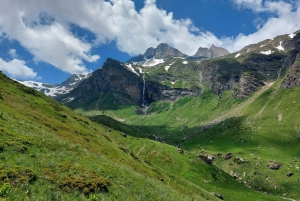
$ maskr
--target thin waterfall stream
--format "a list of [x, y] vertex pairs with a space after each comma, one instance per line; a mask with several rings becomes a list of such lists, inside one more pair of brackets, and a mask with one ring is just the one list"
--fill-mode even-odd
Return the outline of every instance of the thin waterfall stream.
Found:
[[142, 107], [145, 107], [145, 96], [144, 98], [145, 94], [145, 82], [144, 73], [142, 78], [143, 80], [143, 84], [142, 97]]
[[277, 80], [281, 79], [280, 78], [282, 69], [285, 67], [286, 62], [288, 58], [287, 57], [283, 63], [282, 62], [282, 66], [277, 72], [277, 77], [278, 75]]
[[146, 82], [145, 79], [145, 75], [143, 74], [142, 80], [143, 78], [143, 83], [142, 98], [142, 104], [141, 104], [144, 115], [146, 115], [148, 107], [148, 106], [145, 105], [145, 86]]

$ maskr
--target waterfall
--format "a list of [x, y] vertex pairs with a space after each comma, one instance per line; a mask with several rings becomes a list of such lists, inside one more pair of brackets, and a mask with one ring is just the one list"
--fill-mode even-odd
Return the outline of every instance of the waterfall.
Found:
[[143, 77], [143, 84], [142, 97], [142, 107], [145, 107], [145, 82], [144, 73], [142, 79]]
[[144, 115], [148, 114], [147, 113], [148, 108], [145, 104], [145, 80], [144, 73], [142, 79], [143, 79], [143, 83], [142, 98], [142, 103], [141, 104]]
[[279, 69], [277, 73], [278, 77], [277, 78], [278, 81], [280, 79], [281, 71], [283, 67]]
[[282, 68], [279, 69], [277, 73], [278, 77], [277, 78], [278, 81], [280, 78], [282, 69], [285, 67], [286, 62], [288, 59], [287, 57], [284, 62], [282, 64]]

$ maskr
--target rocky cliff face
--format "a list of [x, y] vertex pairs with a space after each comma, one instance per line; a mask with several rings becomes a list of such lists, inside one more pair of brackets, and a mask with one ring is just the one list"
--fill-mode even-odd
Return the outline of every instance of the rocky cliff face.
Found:
[[235, 98], [243, 98], [247, 97], [254, 92], [260, 87], [264, 86], [266, 84], [256, 77], [252, 75], [249, 75], [243, 74], [240, 79], [239, 82], [236, 83], [233, 89], [233, 94]]
[[230, 54], [229, 53], [226, 49], [212, 45], [209, 49], [207, 48], [202, 48], [201, 46], [193, 57], [196, 57], [206, 59], [215, 58], [223, 56]]
[[155, 101], [162, 100], [175, 100], [180, 97], [187, 96], [194, 96], [198, 94], [190, 90], [184, 89], [174, 89], [151, 80], [147, 80], [147, 76], [144, 80], [142, 75], [138, 76], [138, 75], [130, 71], [121, 63], [115, 60], [111, 59], [107, 59], [102, 68], [97, 70], [93, 73], [91, 77], [84, 81], [74, 90], [69, 93], [61, 102], [72, 99], [77, 101], [81, 104], [84, 104], [90, 101], [96, 96], [100, 96], [107, 92], [118, 93], [124, 94], [130, 97], [131, 100], [137, 104], [142, 105], [142, 100], [144, 100], [144, 104], [147, 105]]
[[294, 47], [295, 49], [294, 54], [296, 54], [296, 57], [292, 66], [289, 70], [286, 77], [285, 78], [281, 84], [281, 88], [285, 89], [289, 89], [294, 88], [299, 85], [300, 85], [300, 33], [298, 33], [293, 39], [294, 43]]
[[286, 77], [281, 84], [281, 88], [286, 89], [290, 89], [294, 88], [299, 85], [300, 85], [300, 52], [297, 56], [293, 66], [290, 68], [288, 73]]

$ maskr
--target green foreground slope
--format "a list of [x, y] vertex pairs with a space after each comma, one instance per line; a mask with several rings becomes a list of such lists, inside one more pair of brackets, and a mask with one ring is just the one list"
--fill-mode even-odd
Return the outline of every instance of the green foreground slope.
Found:
[[[281, 79], [276, 82], [270, 82], [246, 99], [233, 99], [231, 90], [223, 92], [222, 97], [216, 96], [207, 88], [200, 97], [190, 97], [182, 98], [174, 102], [155, 102], [150, 105], [146, 114], [141, 113], [136, 106], [123, 106], [115, 110], [85, 110], [78, 108], [77, 112], [83, 113], [94, 120], [139, 137], [155, 139], [180, 147], [189, 152], [194, 157], [200, 155], [214, 155], [216, 159], [213, 164], [229, 174], [242, 184], [256, 190], [275, 195], [286, 197], [290, 199], [300, 199], [299, 189], [300, 179], [299, 173], [300, 141], [299, 130], [300, 126], [299, 115], [300, 100], [299, 87], [294, 89], [280, 89]], [[230, 153], [234, 156], [226, 161], [224, 156]], [[269, 167], [279, 164], [279, 170], [274, 170]], [[287, 176], [290, 172], [293, 176]]]
[[212, 191], [220, 194], [227, 200], [279, 200], [280, 198], [259, 193], [241, 185], [224, 172], [214, 166], [206, 164], [195, 158], [192, 152], [179, 153], [175, 147], [155, 141], [128, 136], [124, 137], [117, 131], [92, 122], [88, 119], [75, 113], [69, 109], [42, 94], [9, 79], [4, 74], [0, 73], [0, 185], [0, 198], [4, 200], [149, 200], [217, 200]]

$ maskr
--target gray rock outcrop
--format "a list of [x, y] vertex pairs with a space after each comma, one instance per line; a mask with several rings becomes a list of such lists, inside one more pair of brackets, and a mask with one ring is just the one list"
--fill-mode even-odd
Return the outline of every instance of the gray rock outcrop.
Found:
[[169, 57], [188, 57], [177, 49], [172, 47], [165, 43], [161, 43], [155, 48], [152, 47], [148, 48], [144, 54], [141, 54], [127, 61], [127, 63], [136, 62], [140, 62], [145, 60], [146, 59], [150, 59], [155, 57], [155, 59], [165, 59]]
[[249, 75], [243, 74], [240, 79], [238, 83], [235, 85], [233, 90], [234, 90], [233, 94], [235, 98], [243, 98], [247, 97], [254, 92], [260, 87], [265, 85], [263, 82], [256, 77], [252, 75]]
[[201, 46], [193, 57], [196, 57], [206, 59], [215, 58], [227, 55], [228, 54], [230, 53], [225, 49], [220, 47], [215, 47], [217, 46], [213, 45], [209, 48], [202, 48]]
[[294, 64], [289, 70], [289, 71], [286, 77], [281, 84], [281, 88], [286, 89], [292, 89], [299, 85], [300, 85], [300, 53], [298, 54], [297, 55]]

